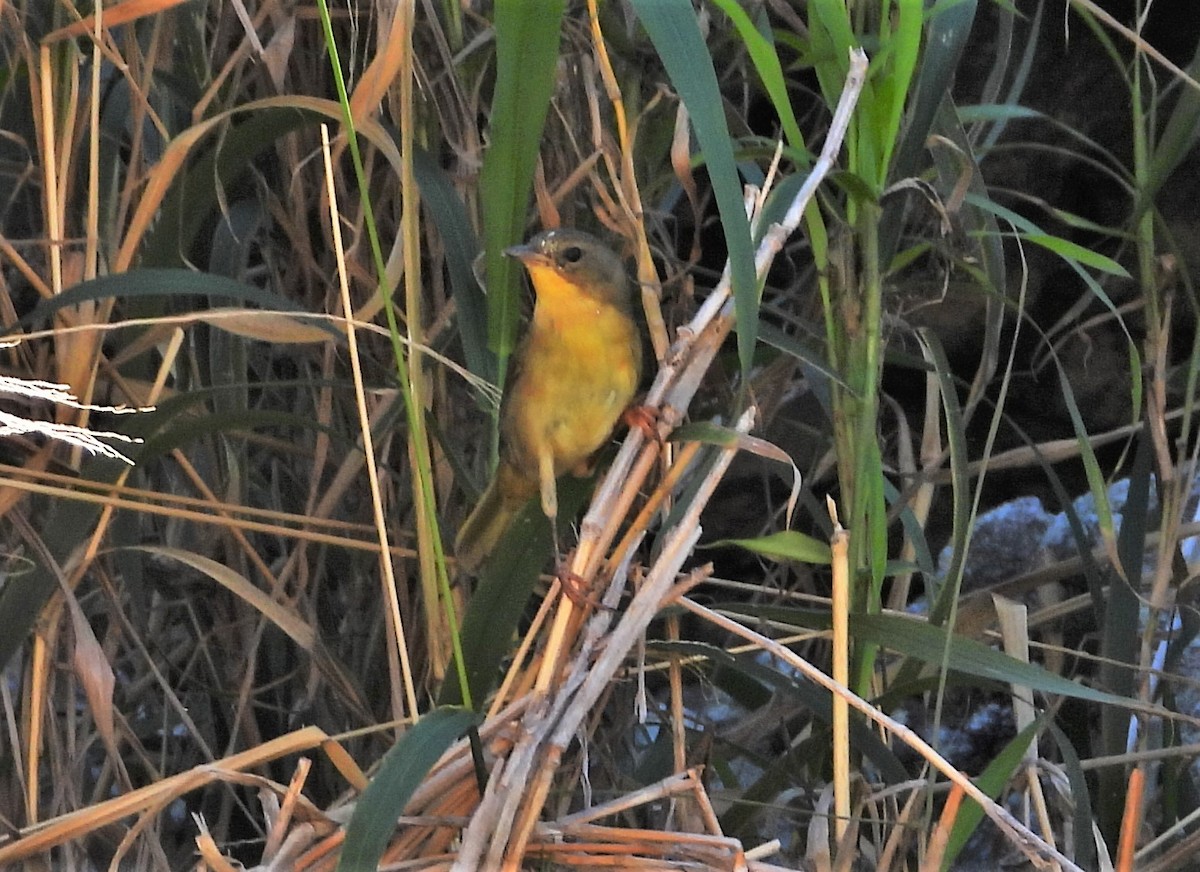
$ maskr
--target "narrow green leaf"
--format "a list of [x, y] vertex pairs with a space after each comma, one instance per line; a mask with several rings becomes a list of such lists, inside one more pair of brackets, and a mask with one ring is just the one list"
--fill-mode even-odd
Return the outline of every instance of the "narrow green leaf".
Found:
[[[231, 406], [229, 411], [207, 411], [198, 417], [178, 414], [183, 405], [173, 406], [168, 414], [158, 415], [162, 408], [131, 418], [128, 427], [129, 432], [147, 432], [146, 442], [134, 448], [130, 456], [137, 464], [145, 464], [176, 449], [192, 445], [215, 434], [234, 438], [264, 431], [293, 434], [311, 430], [324, 433], [331, 437], [334, 444], [349, 451], [354, 444], [353, 440], [320, 423], [313, 414], [296, 414]], [[205, 392], [211, 405], [221, 391]]]
[[[1061, 759], [1061, 766], [1067, 777], [1073, 809], [1074, 833], [1090, 833], [1093, 823], [1093, 812], [1088, 782], [1077, 752], [1068, 737], [1052, 719], [1047, 724], [1049, 734], [1056, 741]], [[1090, 838], [1076, 838], [1074, 860], [1081, 869], [1091, 869], [1098, 868], [1095, 840]]]
[[[462, 620], [463, 657], [472, 700], [483, 700], [499, 678], [501, 665], [512, 650], [518, 625], [527, 608], [533, 589], [553, 550], [553, 540], [551, 527], [537, 499], [532, 499], [520, 512], [481, 569], [475, 590], [469, 601]], [[565, 475], [558, 483], [560, 531], [567, 530], [566, 519], [574, 518], [591, 492], [591, 482]], [[462, 703], [461, 689], [455, 681], [448, 681], [442, 686], [438, 699], [439, 705], [457, 705]]]
[[1102, 537], [1108, 542], [1115, 544], [1116, 538], [1113, 515], [1107, 491], [1107, 484], [1077, 403], [1066, 372], [1055, 358], [1054, 363], [1059, 379], [1062, 396], [1070, 417], [1075, 434], [1089, 489], [1094, 501], [1097, 520]]
[[[1107, 542], [1116, 536], [1113, 547], [1122, 569], [1123, 578], [1112, 578], [1101, 619], [1099, 682], [1117, 693], [1132, 695], [1138, 692], [1137, 670], [1142, 643], [1143, 601], [1139, 593], [1142, 589], [1142, 565], [1146, 552], [1154, 451], [1149, 426], [1146, 422], [1139, 433], [1118, 533], [1112, 529], [1114, 521], [1110, 513], [1102, 523], [1102, 532]], [[1108, 767], [1098, 774], [1098, 820], [1105, 835], [1111, 837], [1120, 831], [1125, 804], [1113, 799], [1124, 787], [1125, 773], [1119, 768]], [[1100, 714], [1100, 742], [1103, 754], [1116, 755], [1129, 751], [1129, 717], [1125, 712], [1106, 708]], [[1106, 487], [1099, 493], [1091, 493], [1098, 508], [1102, 501], [1107, 514], [1112, 511]]]
[[[933, 665], [941, 664], [944, 650], [949, 647], [949, 663], [952, 671], [1002, 683], [1025, 685], [1036, 691], [1125, 707], [1137, 705], [1135, 700], [1091, 688], [1050, 672], [1039, 666], [1019, 660], [976, 641], [950, 633], [923, 620], [892, 614], [851, 614], [850, 632], [855, 639], [877, 645]], [[829, 612], [776, 606], [755, 606], [733, 603], [718, 606], [723, 611], [771, 620], [801, 628], [819, 630], [830, 629]]]
[[984, 121], [1032, 120], [1042, 118], [1044, 114], [1037, 110], [1024, 106], [1008, 104], [974, 104], [958, 107], [957, 112], [962, 124], [968, 124]]
[[[1200, 92], [1191, 87], [1181, 87], [1176, 101], [1161, 133], [1157, 139], [1147, 175], [1147, 190], [1141, 192], [1141, 203], [1152, 203], [1155, 195], [1168, 180], [1183, 160], [1193, 153], [1200, 138]], [[1186, 72], [1194, 78], [1200, 75], [1200, 48], [1198, 48]]]
[[812, 564], [829, 564], [831, 560], [830, 544], [797, 531], [787, 530], [754, 539], [729, 539], [716, 541], [705, 547], [716, 547], [733, 545], [776, 560], [788, 560]]
[[966, 428], [953, 374], [941, 343], [934, 331], [926, 329], [919, 332], [919, 339], [926, 358], [932, 364], [938, 380], [939, 392], [946, 421], [946, 430], [950, 453], [952, 508], [952, 531], [950, 540], [954, 545], [951, 564], [944, 576], [947, 582], [931, 601], [930, 622], [939, 626], [945, 623], [959, 595], [967, 550], [965, 546], [969, 538], [972, 510], [968, 467], [970, 458], [966, 440]]
[[763, 343], [795, 358], [812, 369], [820, 373], [827, 379], [848, 390], [848, 386], [840, 376], [832, 370], [821, 349], [810, 345], [801, 338], [790, 334], [772, 324], [762, 324], [761, 329], [761, 336]]
[[767, 36], [760, 32], [744, 9], [734, 0], [713, 0], [715, 4], [730, 18], [750, 57], [777, 114], [787, 143], [800, 155], [804, 155], [806, 151], [804, 140], [793, 111], [791, 100], [776, 49]]
[[199, 153], [178, 176], [163, 201], [160, 213], [141, 244], [139, 265], [149, 267], [177, 267], [189, 262], [199, 233], [217, 206], [220, 194], [249, 171], [256, 157], [271, 147], [283, 136], [323, 118], [314, 112], [296, 107], [258, 106], [234, 123], [225, 128], [220, 136], [209, 140], [213, 144]]
[[[1000, 0], [994, 4], [997, 12], [996, 27], [996, 52], [982, 96], [985, 102], [994, 102], [1006, 79], [1008, 84], [1001, 103], [1013, 106], [1026, 102], [1023, 96], [1030, 83], [1036, 50], [1042, 43], [1041, 39], [1044, 4], [1038, 4], [1031, 17], [1024, 16], [1007, 0]], [[971, 138], [982, 152], [990, 151], [1007, 131], [1007, 121], [1000, 120], [984, 129], [972, 129]], [[1014, 70], [1009, 71], [1014, 51], [1023, 41], [1024, 46]], [[1015, 39], [1018, 18], [1022, 20], [1023, 32], [1020, 38]]]
[[895, 158], [893, 178], [907, 178], [918, 173], [918, 159], [926, 153], [928, 138], [942, 102], [947, 99], [976, 13], [977, 0], [968, 0], [948, 6], [941, 4], [930, 12], [926, 27], [926, 49], [922, 57], [920, 71], [912, 90], [908, 120]]
[[443, 753], [477, 721], [477, 717], [468, 711], [454, 708], [441, 708], [424, 715], [385, 755], [377, 772], [359, 799], [346, 829], [345, 841], [337, 868], [338, 872], [374, 872], [396, 826], [396, 822], [414, 791]]
[[1073, 260], [1112, 275], [1124, 278], [1130, 278], [1128, 271], [1114, 260], [1063, 238], [1048, 234], [1031, 233], [1021, 234], [1021, 238], [1045, 248], [1068, 260]]
[[[1042, 718], [1031, 723], [1009, 742], [973, 782], [991, 799], [997, 800], [1021, 764], [1023, 756], [1036, 735], [1044, 727]], [[948, 871], [983, 818], [984, 812], [982, 807], [972, 799], [965, 798], [950, 834], [941, 867], [944, 872]]]
[[[1064, 261], [1080, 278], [1095, 297], [1115, 316], [1131, 347], [1131, 359], [1137, 359], [1136, 345], [1117, 307], [1095, 278], [1084, 267], [1085, 262], [1072, 255], [1077, 248], [1087, 254], [1094, 267], [1104, 269], [1112, 264], [1119, 271], [1112, 274], [1128, 277], [1128, 273], [1115, 262], [1073, 244], [1067, 246], [1058, 250]], [[1035, 223], [1008, 208], [1001, 206], [989, 197], [974, 192], [967, 194], [965, 201], [974, 207], [991, 214], [1018, 229], [1020, 238], [1035, 242], [1048, 237]], [[1140, 397], [1140, 366], [1133, 369], [1135, 389]], [[1044, 246], [1049, 250], [1056, 251], [1050, 246]]]
[[496, 378], [496, 361], [487, 344], [487, 300], [475, 277], [474, 262], [479, 252], [479, 243], [473, 231], [462, 200], [432, 155], [418, 147], [413, 154], [414, 174], [420, 188], [422, 203], [432, 217], [442, 240], [450, 286], [456, 305], [458, 329], [467, 366], [473, 373], [493, 382]]
[[[305, 311], [294, 302], [273, 292], [218, 275], [179, 268], [134, 269], [128, 272], [104, 276], [77, 284], [51, 299], [42, 300], [17, 325], [23, 328], [45, 323], [59, 310], [86, 302], [111, 299], [128, 300], [151, 298], [186, 301], [192, 309], [195, 303], [216, 301], [252, 304], [265, 309], [289, 312]], [[326, 326], [336, 336], [338, 331]]]
[[[4, 668], [25, 642], [51, 594], [58, 590], [57, 567], [52, 568], [34, 554], [35, 564], [32, 570], [8, 576], [0, 587], [0, 668]], [[88, 539], [102, 508], [98, 504], [68, 499], [53, 499], [39, 521], [38, 529], [48, 553], [60, 568]], [[129, 467], [120, 461], [101, 457], [86, 457], [79, 473], [80, 479], [91, 482], [115, 482]]]
[[687, 108], [713, 188], [730, 259], [732, 285], [738, 334], [739, 359], [744, 372], [749, 370], [757, 337], [759, 290], [755, 271], [749, 224], [743, 204], [742, 187], [724, 114], [724, 103], [713, 66], [690, 0], [632, 0], [632, 5], [651, 39], [674, 86]]
[[882, 126], [878, 133], [881, 149], [879, 170], [881, 180], [885, 179], [898, 140], [901, 123], [921, 46], [923, 10], [923, 0], [895, 0], [894, 29], [886, 31], [884, 51], [889, 55], [889, 62], [879, 76], [883, 98], [880, 108]]
[[677, 427], [670, 435], [670, 442], [698, 442], [723, 448], [731, 448], [736, 447], [742, 434], [711, 422], [694, 422]]
[[840, 94], [849, 66], [849, 52], [859, 44], [852, 30], [845, 0], [811, 0], [808, 4], [808, 21], [810, 29], [810, 41], [813, 64], [827, 105], [834, 105]]
[[539, 153], [544, 124], [554, 84], [564, 0], [546, 0], [536, 3], [499, 3], [495, 5], [496, 81], [489, 128], [490, 144], [484, 156], [480, 179], [484, 227], [489, 309], [489, 347], [499, 355], [501, 371], [514, 346], [518, 322], [519, 265], [503, 255], [504, 249], [523, 236], [533, 175]]
[[899, 519], [914, 548], [916, 564], [893, 571], [889, 561], [888, 576], [919, 571], [933, 577], [936, 571], [936, 564], [931, 552], [924, 525], [919, 520], [908, 502], [901, 503], [901, 494], [897, 487], [889, 481], [885, 481], [884, 490], [890, 509], [894, 511], [899, 504], [900, 508]]

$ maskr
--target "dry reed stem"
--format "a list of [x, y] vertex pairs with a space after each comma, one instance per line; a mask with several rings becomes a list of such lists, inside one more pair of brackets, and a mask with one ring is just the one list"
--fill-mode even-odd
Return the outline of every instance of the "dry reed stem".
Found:
[[[405, 711], [415, 719], [418, 715], [418, 709], [393, 567], [390, 557], [387, 525], [377, 467], [356, 336], [352, 324], [347, 322], [348, 345], [359, 425], [370, 492], [374, 523], [379, 549], [383, 599], [388, 608], [386, 614], [393, 644], [387, 647], [387, 659], [392, 680], [389, 684], [394, 718], [398, 720], [405, 716]], [[333, 173], [328, 127], [324, 124], [320, 127], [332, 239], [336, 260], [342, 311], [347, 314], [353, 310], [341, 233], [341, 224]]]
[[955, 784], [951, 789], [929, 842], [924, 860], [921, 867], [922, 872], [936, 872], [941, 869], [942, 864], [954, 824], [958, 817], [964, 793], [960, 785]]
[[[745, 852], [738, 841], [721, 835], [697, 769], [690, 769], [608, 802], [552, 821], [534, 824], [524, 857], [585, 869], [678, 869], [681, 862], [694, 869], [721, 872], [733, 869], [762, 872], [780, 869], [759, 859], [779, 850], [777, 844], [767, 844], [752, 852]], [[449, 869], [462, 862], [462, 854], [453, 852], [451, 842], [469, 820], [461, 815], [426, 813], [404, 815], [397, 820], [403, 836], [391, 844], [380, 870], [420, 870]], [[594, 821], [637, 810], [641, 806], [675, 798], [690, 798], [709, 812], [702, 815], [710, 831], [703, 833], [637, 829], [597, 825]], [[329, 850], [339, 848], [345, 831], [337, 831], [297, 858], [295, 868], [313, 871], [333, 867]], [[494, 868], [486, 865], [471, 868]]]
[[[0, 464], [4, 487], [22, 493], [26, 492], [129, 510], [148, 515], [213, 525], [354, 550], [379, 551], [379, 542], [303, 528], [314, 526], [366, 535], [370, 529], [362, 524], [259, 508], [226, 502], [144, 489], [118, 484], [87, 480], [37, 469]], [[391, 545], [390, 552], [396, 558], [414, 557], [414, 549]], [[237, 517], [237, 513], [270, 520], [260, 521]]]
[[[892, 818], [894, 825], [884, 844], [883, 850], [878, 854], [877, 865], [878, 872], [889, 872], [895, 863], [902, 862], [903, 852], [909, 835], [918, 829], [908, 823], [919, 813], [920, 802], [925, 796], [926, 781], [921, 780], [910, 785], [909, 795], [899, 813]], [[890, 801], [890, 796], [882, 798]]]
[[[276, 856], [285, 839], [295, 811], [295, 806], [301, 795], [301, 791], [311, 768], [311, 761], [307, 758], [302, 758], [297, 762], [297, 766], [286, 792], [273, 817], [267, 819], [270, 825], [263, 851], [263, 859], [270, 859]], [[265, 795], [274, 799], [274, 793]]]
[[[268, 788], [284, 795], [288, 789], [261, 777], [243, 774], [248, 770], [284, 756], [300, 753], [319, 747], [325, 749], [330, 761], [341, 771], [351, 773], [352, 782], [363, 782], [362, 774], [345, 754], [329, 753], [328, 749], [338, 745], [329, 735], [317, 727], [307, 727], [212, 763], [207, 763], [106, 801], [21, 829], [15, 839], [0, 839], [0, 867], [43, 853], [59, 845], [78, 840], [88, 834], [128, 816], [156, 812], [186, 793], [218, 781], [234, 781]], [[301, 796], [294, 803], [309, 819], [322, 820], [326, 816]], [[354, 768], [348, 770], [342, 768], [348, 765]]]
[[668, 344], [667, 333], [661, 310], [661, 291], [658, 277], [651, 255], [644, 222], [640, 218], [644, 214], [634, 162], [635, 132], [627, 121], [623, 96], [609, 57], [600, 24], [597, 0], [588, 0], [587, 7], [595, 57], [608, 98], [612, 107], [617, 127], [619, 152], [621, 161], [619, 173], [608, 159], [608, 150], [601, 151], [606, 159], [610, 176], [617, 181], [616, 192], [622, 205], [626, 228], [634, 235], [639, 286], [642, 290], [642, 302], [656, 359], [661, 360], [666, 353]]
[[[832, 627], [832, 674], [834, 681], [843, 686], [849, 686], [849, 653], [850, 649], [849, 624], [851, 574], [848, 562], [850, 535], [840, 524], [833, 497], [827, 497], [827, 505], [833, 528], [831, 539], [832, 598], [831, 605]], [[832, 701], [831, 729], [833, 737], [832, 769], [835, 804], [833, 834], [835, 844], [842, 845], [850, 820], [850, 773], [849, 714], [845, 699], [835, 694]]]
[[1130, 771], [1124, 813], [1122, 817], [1118, 847], [1118, 852], [1115, 868], [1118, 872], [1132, 872], [1136, 868], [1134, 861], [1142, 822], [1145, 785], [1145, 773], [1144, 764], [1139, 764]]
[[[660, 556], [617, 625], [609, 632], [612, 615], [607, 609], [598, 610], [585, 629], [579, 653], [554, 696], [540, 698], [523, 721], [523, 733], [512, 753], [492, 774], [484, 799], [463, 836], [463, 848], [454, 868], [461, 870], [480, 868], [517, 869], [542, 806], [559, 759], [579, 727], [659, 609], [679, 570], [699, 535], [698, 514], [735, 452], [726, 450], [711, 472], [684, 520], [669, 533]], [[606, 594], [606, 606], [613, 607], [622, 587], [618, 578]], [[738, 429], [748, 429], [753, 415], [745, 414]]]

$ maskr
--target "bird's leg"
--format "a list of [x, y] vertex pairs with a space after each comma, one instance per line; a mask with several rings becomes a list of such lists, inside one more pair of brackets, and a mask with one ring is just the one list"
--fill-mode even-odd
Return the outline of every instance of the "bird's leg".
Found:
[[542, 509], [549, 519], [551, 524], [555, 562], [555, 575], [558, 579], [564, 595], [580, 608], [591, 606], [595, 608], [606, 608], [588, 593], [587, 586], [584, 580], [570, 569], [566, 557], [560, 549], [558, 534], [557, 491], [552, 462], [547, 459], [539, 463]]
[[556, 479], [554, 474], [553, 459], [549, 452], [543, 452], [539, 458], [539, 472], [541, 507], [544, 513], [550, 521], [552, 530], [555, 563], [556, 567], [561, 559], [557, 526], [558, 512], [556, 485]]

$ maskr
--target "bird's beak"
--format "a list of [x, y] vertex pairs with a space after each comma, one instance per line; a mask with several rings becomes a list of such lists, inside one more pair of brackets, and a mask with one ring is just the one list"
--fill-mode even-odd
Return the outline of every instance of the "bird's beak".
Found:
[[547, 256], [537, 249], [526, 244], [523, 244], [510, 247], [504, 250], [505, 255], [519, 260], [527, 266], [547, 265], [551, 262]]

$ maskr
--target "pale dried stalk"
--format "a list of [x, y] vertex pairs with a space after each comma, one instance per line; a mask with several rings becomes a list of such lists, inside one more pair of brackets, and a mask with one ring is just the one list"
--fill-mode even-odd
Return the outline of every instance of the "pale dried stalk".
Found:
[[[835, 529], [831, 538], [832, 598], [831, 608], [832, 622], [832, 673], [835, 681], [842, 686], [849, 685], [849, 622], [851, 574], [848, 563], [849, 533], [841, 526], [833, 498], [827, 496], [828, 510]], [[850, 774], [849, 713], [845, 700], [837, 694], [833, 698], [831, 725], [833, 737], [833, 756], [832, 761], [834, 796], [834, 845], [843, 845], [850, 818]]]
[[[378, 539], [382, 585], [392, 643], [387, 650], [393, 713], [397, 720], [403, 719], [406, 708], [414, 719], [417, 715], [417, 705], [403, 621], [400, 611], [392, 563], [389, 556], [390, 544], [372, 438], [355, 332], [351, 324], [347, 322], [348, 344], [365, 462], [374, 513], [375, 531]], [[337, 258], [339, 288], [343, 313], [351, 313], [353, 309], [343, 251], [328, 129], [326, 125], [321, 125], [321, 133], [326, 185], [329, 202], [331, 233]]]
[[[267, 786], [281, 794], [287, 793], [285, 787], [242, 771], [255, 768], [280, 757], [322, 747], [336, 766], [354, 765], [329, 736], [317, 727], [307, 727], [210, 764], [206, 763], [106, 801], [21, 829], [14, 840], [0, 840], [0, 868], [46, 852], [59, 845], [80, 840], [86, 835], [127, 817], [161, 810], [178, 797], [217, 781], [244, 783], [257, 787]], [[302, 796], [297, 796], [296, 806], [304, 809], [306, 816], [320, 820], [324, 815]], [[365, 782], [360, 771], [354, 781]]]

